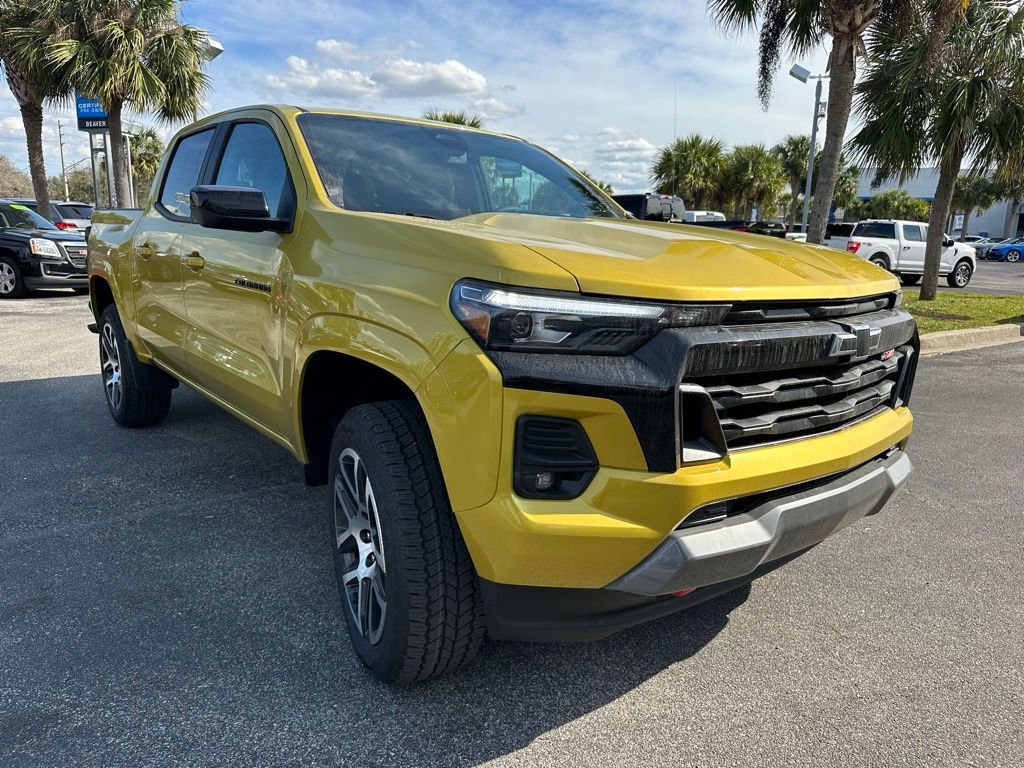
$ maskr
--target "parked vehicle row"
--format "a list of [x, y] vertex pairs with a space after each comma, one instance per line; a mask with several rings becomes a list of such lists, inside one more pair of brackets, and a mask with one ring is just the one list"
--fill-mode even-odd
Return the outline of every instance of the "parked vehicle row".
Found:
[[51, 215], [47, 217], [39, 211], [37, 201], [33, 199], [21, 198], [11, 198], [10, 202], [24, 206], [51, 221], [59, 229], [71, 232], [83, 233], [89, 225], [94, 206], [77, 201], [51, 201]]
[[79, 233], [61, 230], [25, 205], [12, 201], [0, 200], [0, 299], [20, 298], [28, 290], [38, 288], [72, 288], [79, 292], [88, 292], [88, 281], [86, 270], [87, 252], [85, 238]]
[[[921, 222], [873, 219], [859, 222], [854, 226], [846, 245], [846, 250], [900, 276], [904, 283], [911, 285], [920, 281], [924, 271], [926, 244], [928, 233], [928, 224]], [[949, 287], [963, 288], [968, 285], [977, 267], [974, 248], [944, 235], [940, 260], [939, 274], [946, 277]]]

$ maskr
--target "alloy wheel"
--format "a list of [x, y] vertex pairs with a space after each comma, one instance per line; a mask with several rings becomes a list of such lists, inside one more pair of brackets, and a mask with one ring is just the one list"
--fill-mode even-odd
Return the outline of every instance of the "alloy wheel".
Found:
[[1020, 258], [1020, 253], [1016, 251], [1012, 251], [1007, 254], [1007, 262], [1017, 262]]
[[970, 277], [970, 270], [969, 266], [965, 264], [962, 264], [957, 267], [954, 279], [958, 287], [964, 287], [968, 284]]
[[334, 523], [337, 553], [341, 560], [342, 574], [341, 580], [346, 603], [359, 633], [375, 646], [382, 637], [386, 612], [386, 569], [382, 535], [375, 496], [364, 462], [356, 451], [346, 448], [339, 457], [335, 484], [334, 507]]
[[112, 325], [108, 322], [103, 326], [100, 345], [101, 371], [105, 389], [109, 404], [116, 412], [120, 407], [123, 397], [123, 388], [120, 356], [119, 349]]
[[0, 261], [0, 295], [6, 295], [14, 292], [16, 285], [16, 276], [13, 267], [5, 261]]

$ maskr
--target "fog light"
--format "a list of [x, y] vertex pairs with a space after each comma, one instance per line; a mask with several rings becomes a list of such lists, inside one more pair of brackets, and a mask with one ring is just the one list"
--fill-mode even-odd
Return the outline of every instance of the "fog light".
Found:
[[535, 489], [539, 492], [543, 492], [551, 489], [555, 483], [555, 475], [551, 472], [541, 472], [536, 474], [534, 483]]

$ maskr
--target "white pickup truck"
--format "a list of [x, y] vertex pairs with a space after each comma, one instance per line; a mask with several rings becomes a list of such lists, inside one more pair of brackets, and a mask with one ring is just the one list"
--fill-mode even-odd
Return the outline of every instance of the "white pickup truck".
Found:
[[[928, 223], [898, 220], [865, 220], [856, 224], [846, 245], [846, 250], [899, 275], [904, 284], [913, 285], [920, 281], [924, 270], [925, 254], [928, 231]], [[976, 254], [974, 248], [964, 243], [955, 242], [949, 235], [944, 235], [939, 274], [946, 277], [949, 287], [962, 288], [967, 286], [976, 268]]]

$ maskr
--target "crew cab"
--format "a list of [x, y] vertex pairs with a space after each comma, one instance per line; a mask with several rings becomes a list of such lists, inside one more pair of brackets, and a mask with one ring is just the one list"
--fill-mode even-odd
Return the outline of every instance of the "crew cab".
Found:
[[[847, 250], [881, 267], [899, 275], [903, 283], [910, 285], [918, 283], [923, 275], [928, 227], [927, 223], [910, 221], [873, 219], [859, 222], [854, 228], [846, 245]], [[939, 272], [940, 276], [945, 276], [950, 287], [965, 288], [969, 283], [977, 267], [975, 249], [967, 244], [955, 242], [949, 235], [944, 235]]]
[[611, 198], [551, 154], [515, 137], [424, 120], [288, 106], [256, 106], [209, 116], [173, 137], [142, 211], [96, 211], [89, 239], [89, 275], [104, 397], [112, 418], [123, 427], [152, 426], [167, 417], [179, 381], [284, 447], [303, 465], [306, 483], [325, 486], [325, 546], [332, 554], [342, 613], [355, 654], [383, 680], [405, 682], [437, 676], [472, 659], [486, 633], [505, 640], [585, 640], [684, 609], [751, 581], [861, 518], [879, 512], [910, 475], [911, 394], [919, 344], [893, 275], [845, 252], [744, 233], [632, 219]]
[[87, 243], [82, 235], [61, 231], [50, 222], [23, 205], [0, 199], [0, 299], [21, 298], [28, 290], [42, 288], [71, 288], [79, 292], [88, 291], [88, 276], [86, 272]]

